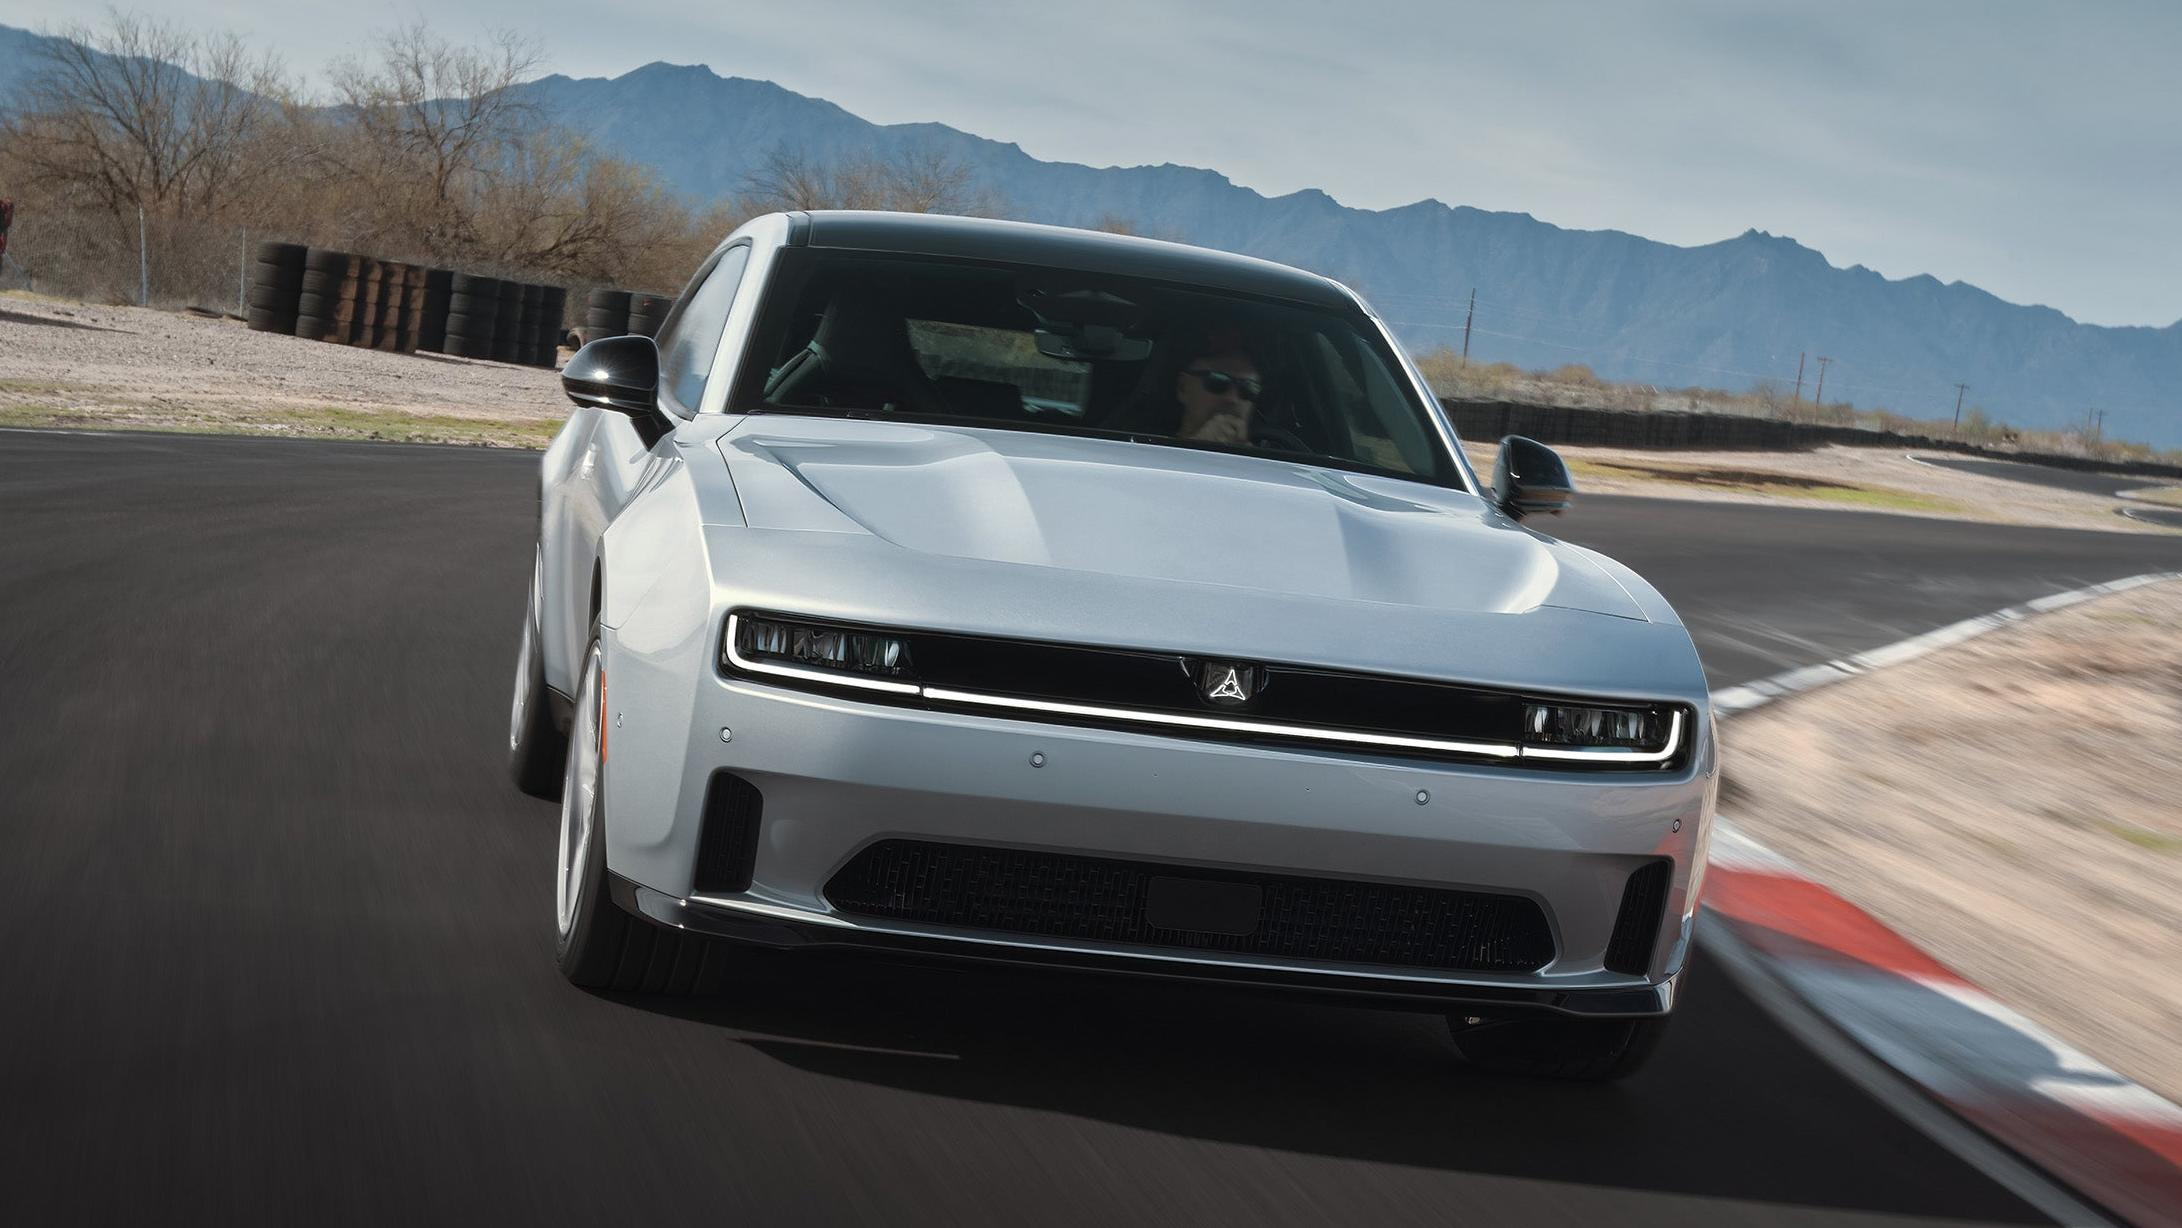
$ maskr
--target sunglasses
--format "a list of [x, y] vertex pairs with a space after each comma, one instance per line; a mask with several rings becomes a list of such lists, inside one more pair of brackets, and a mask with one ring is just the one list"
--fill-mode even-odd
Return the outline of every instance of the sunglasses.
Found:
[[1212, 369], [1191, 369], [1183, 373], [1196, 377], [1207, 394], [1222, 395], [1232, 389], [1237, 389], [1239, 399], [1255, 403], [1264, 389], [1261, 381], [1254, 377], [1242, 377]]

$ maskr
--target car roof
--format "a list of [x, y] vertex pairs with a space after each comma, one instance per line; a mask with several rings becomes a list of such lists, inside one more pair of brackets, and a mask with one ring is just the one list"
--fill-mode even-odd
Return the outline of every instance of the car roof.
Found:
[[1347, 290], [1327, 277], [1269, 261], [1173, 242], [1042, 224], [947, 215], [845, 210], [794, 212], [791, 245], [973, 259], [1147, 278], [1341, 308], [1353, 308], [1355, 301]]

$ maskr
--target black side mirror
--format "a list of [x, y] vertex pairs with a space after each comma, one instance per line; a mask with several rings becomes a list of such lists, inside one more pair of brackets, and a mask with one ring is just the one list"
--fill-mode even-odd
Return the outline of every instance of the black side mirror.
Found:
[[639, 334], [601, 338], [583, 346], [564, 366], [561, 376], [564, 391], [575, 404], [619, 412], [643, 421], [658, 416], [657, 388], [659, 377], [659, 354], [655, 341]]
[[1575, 490], [1565, 463], [1552, 449], [1530, 438], [1510, 435], [1501, 440], [1493, 481], [1493, 500], [1511, 517], [1518, 520], [1538, 513], [1561, 514], [1571, 505]]

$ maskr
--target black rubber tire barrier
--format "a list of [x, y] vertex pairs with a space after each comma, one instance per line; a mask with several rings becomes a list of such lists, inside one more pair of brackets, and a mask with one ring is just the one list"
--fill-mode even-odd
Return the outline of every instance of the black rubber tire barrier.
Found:
[[448, 299], [450, 312], [471, 315], [497, 314], [499, 299], [497, 295], [490, 296], [459, 292], [451, 292]]
[[306, 272], [330, 272], [340, 276], [354, 273], [361, 258], [352, 253], [331, 249], [311, 249], [304, 262]]
[[253, 284], [248, 291], [247, 302], [249, 307], [294, 313], [298, 308], [299, 292], [296, 288], [276, 285]]
[[491, 359], [491, 344], [489, 339], [479, 339], [450, 333], [446, 341], [444, 352], [451, 356], [479, 359]]
[[329, 338], [337, 327], [333, 322], [321, 317], [299, 313], [292, 334], [305, 340], [323, 341]]
[[293, 311], [285, 312], [261, 308], [250, 308], [246, 313], [245, 320], [247, 327], [253, 331], [276, 332], [292, 334], [296, 323], [296, 315]]
[[303, 267], [309, 253], [307, 245], [273, 241], [259, 242], [254, 248], [253, 255], [256, 261], [281, 267], [299, 269]]
[[474, 316], [449, 314], [445, 328], [445, 334], [450, 343], [455, 337], [460, 337], [474, 344], [490, 345], [495, 333], [495, 322], [492, 316]]
[[351, 294], [356, 283], [354, 277], [339, 270], [306, 270], [298, 283], [302, 292], [329, 295], [338, 297], [343, 286], [351, 287]]
[[277, 286], [292, 289], [300, 286], [304, 271], [299, 267], [277, 265], [259, 261], [252, 264], [250, 271], [250, 283], [254, 286], [260, 285]]
[[299, 315], [316, 316], [327, 320], [348, 319], [353, 318], [353, 300], [327, 294], [315, 294], [305, 291], [298, 299], [297, 310]]
[[452, 293], [479, 296], [489, 298], [497, 296], [499, 284], [498, 279], [477, 275], [458, 273], [451, 273], [449, 283]]

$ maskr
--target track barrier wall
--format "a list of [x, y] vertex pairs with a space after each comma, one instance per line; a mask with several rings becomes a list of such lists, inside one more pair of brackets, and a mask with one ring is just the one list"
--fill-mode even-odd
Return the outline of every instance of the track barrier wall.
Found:
[[1938, 451], [2073, 469], [2182, 478], [2182, 465], [2144, 461], [2109, 461], [2010, 450], [1948, 439], [1830, 425], [1796, 423], [1752, 416], [1674, 411], [1630, 411], [1442, 398], [1457, 431], [1466, 440], [1485, 443], [1513, 433], [1553, 445], [1592, 445], [1655, 449], [1782, 451], [1808, 450], [1831, 444]]

